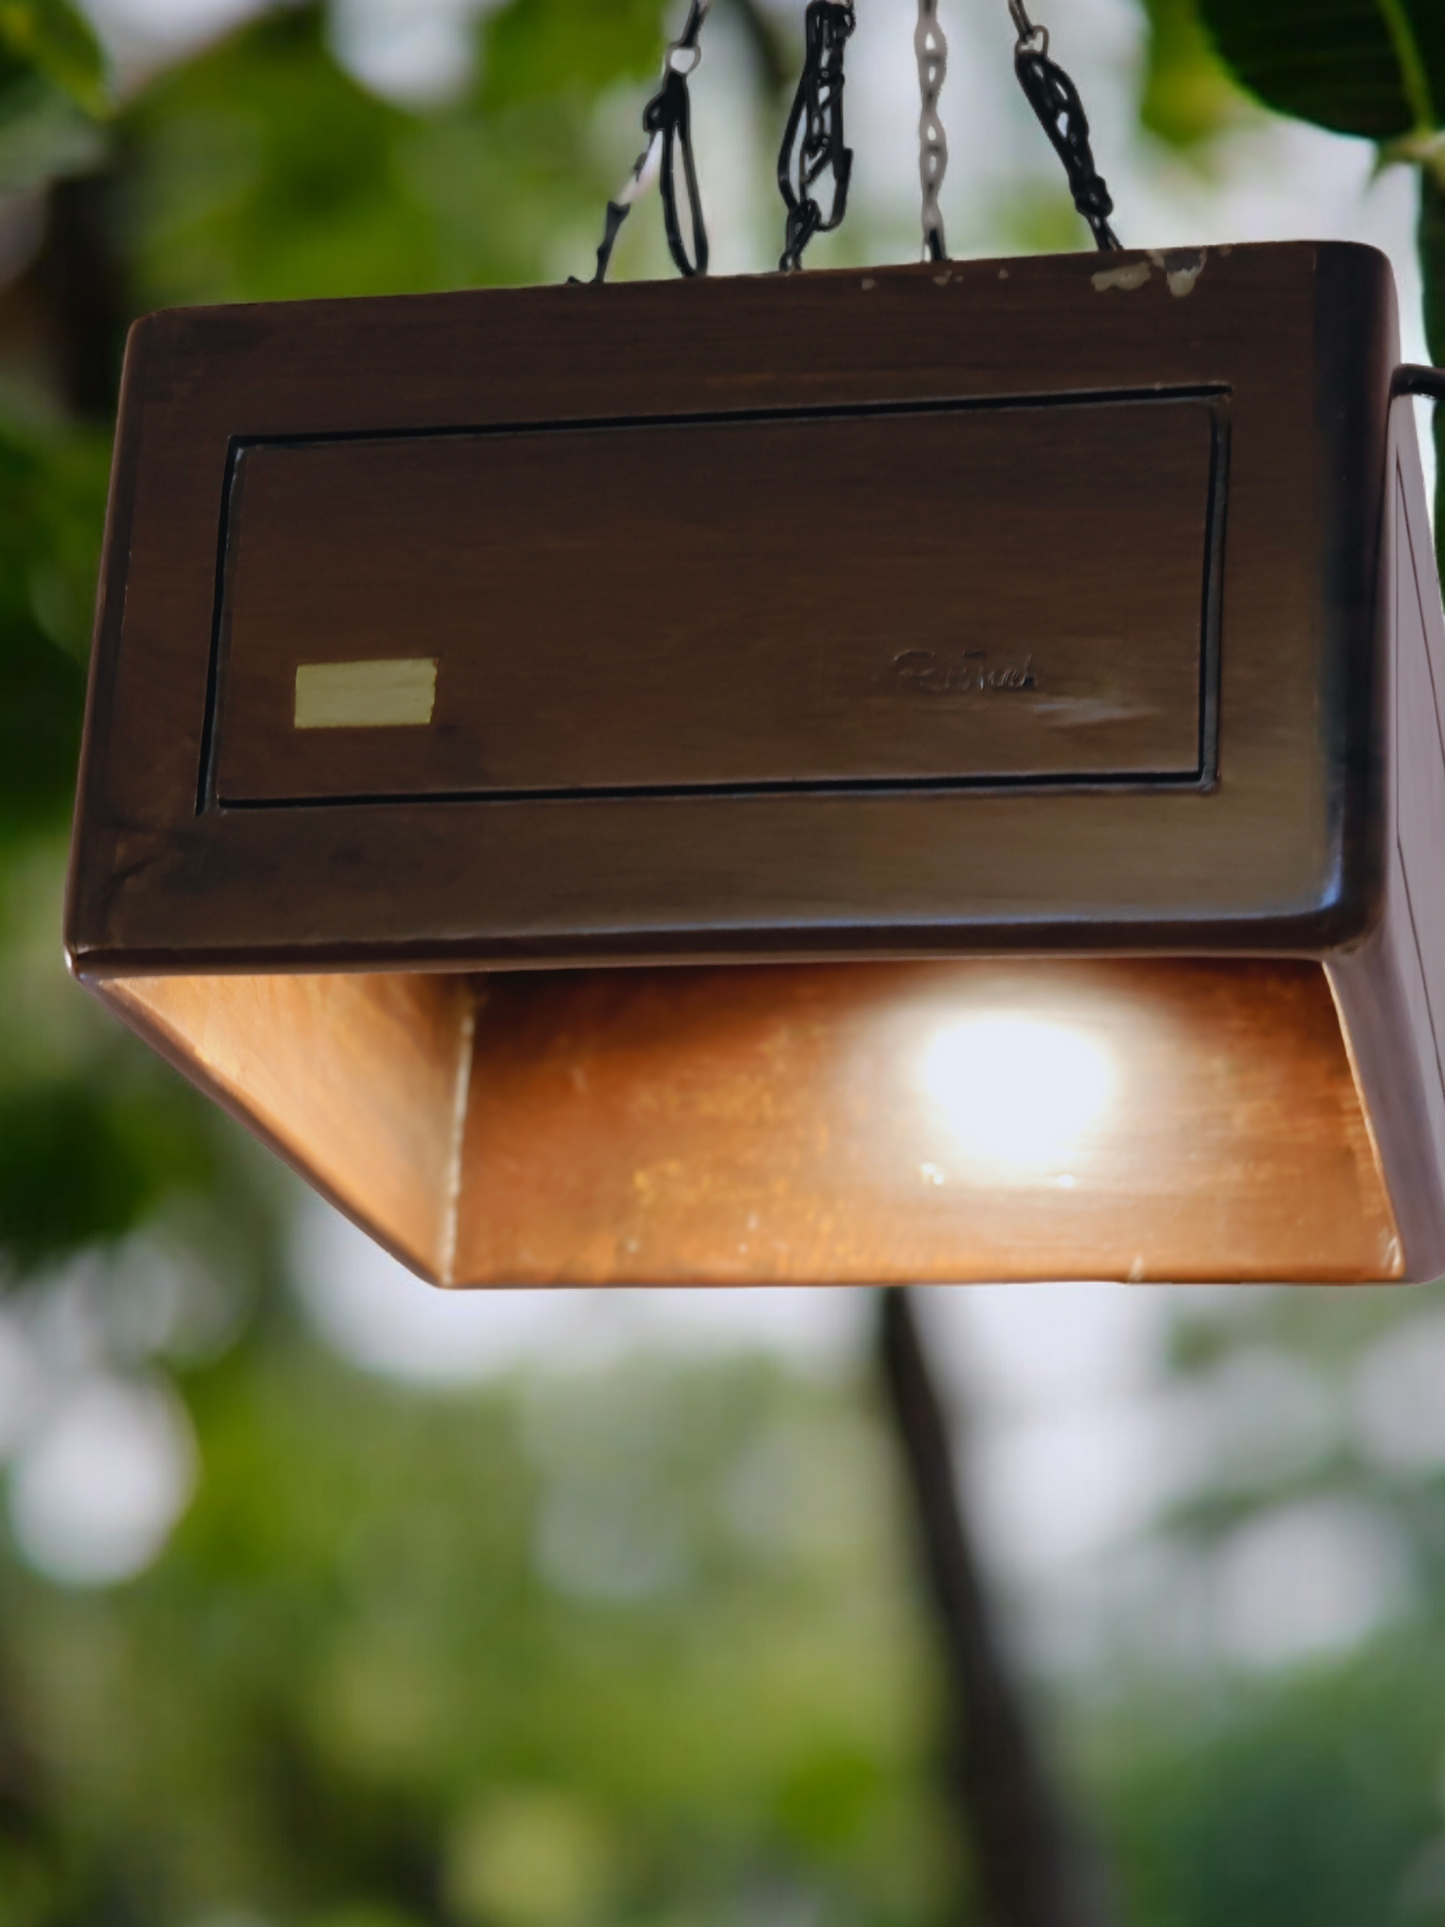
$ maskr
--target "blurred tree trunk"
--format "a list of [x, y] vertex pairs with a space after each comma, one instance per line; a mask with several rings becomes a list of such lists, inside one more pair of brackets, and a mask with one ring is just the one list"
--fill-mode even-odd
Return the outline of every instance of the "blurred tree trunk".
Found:
[[[30, 1739], [12, 1659], [12, 1637], [9, 1625], [0, 1620], [0, 1863], [12, 1864], [6, 1855], [18, 1854], [21, 1867], [41, 1869], [58, 1849], [50, 1816], [54, 1789], [47, 1785], [45, 1774]], [[5, 1894], [0, 1891], [0, 1921], [6, 1920]]]
[[755, 0], [733, 0], [734, 7], [740, 17], [745, 37], [755, 60], [760, 78], [767, 92], [774, 97], [785, 95], [793, 80], [789, 45], [777, 19], [764, 11]]
[[122, 203], [125, 186], [122, 155], [103, 170], [54, 182], [48, 192], [46, 236], [27, 280], [44, 313], [61, 403], [79, 420], [99, 424], [114, 423], [126, 334], [135, 309], [124, 250]]
[[1100, 1868], [1074, 1823], [1042, 1756], [1020, 1682], [994, 1613], [955, 1469], [950, 1435], [908, 1291], [895, 1288], [880, 1293], [879, 1349], [881, 1369], [915, 1505], [915, 1525], [921, 1561], [936, 1614], [948, 1687], [947, 1765], [971, 1848], [979, 1895], [991, 1927], [1111, 1927], [1113, 1917]]

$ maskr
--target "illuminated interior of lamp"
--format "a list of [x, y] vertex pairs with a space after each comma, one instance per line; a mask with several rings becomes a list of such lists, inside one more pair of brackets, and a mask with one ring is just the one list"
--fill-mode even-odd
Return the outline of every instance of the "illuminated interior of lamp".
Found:
[[1357, 1281], [1402, 1275], [1395, 1220], [1323, 967], [1304, 961], [1044, 959], [418, 975], [140, 978], [102, 986], [103, 994], [174, 1061], [251, 1124], [318, 1187], [416, 1269], [447, 1284], [875, 1282], [1045, 1279]]
[[[1107, 1044], [1081, 1027], [1005, 1010], [968, 1016], [940, 1026], [923, 1052], [917, 1078], [923, 1095], [937, 1110], [970, 1168], [1000, 1181], [1021, 1184], [1046, 1179], [1070, 1189], [1078, 1181], [1067, 1165], [1084, 1161], [1097, 1145], [1097, 1128], [1115, 1098], [1119, 1067]], [[935, 1183], [947, 1181], [941, 1166], [932, 1173]]]

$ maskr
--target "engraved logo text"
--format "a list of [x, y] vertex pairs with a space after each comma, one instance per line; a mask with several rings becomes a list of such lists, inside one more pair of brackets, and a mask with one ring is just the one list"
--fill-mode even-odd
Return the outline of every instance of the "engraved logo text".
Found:
[[1030, 691], [1037, 687], [1032, 655], [1015, 661], [998, 661], [983, 649], [949, 652], [915, 649], [895, 654], [891, 664], [892, 680], [929, 695]]

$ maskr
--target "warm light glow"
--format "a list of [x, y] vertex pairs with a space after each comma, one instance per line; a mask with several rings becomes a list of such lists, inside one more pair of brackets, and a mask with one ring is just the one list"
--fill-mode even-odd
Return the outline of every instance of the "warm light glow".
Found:
[[1047, 1175], [1072, 1187], [1074, 1176], [1063, 1167], [1082, 1149], [1110, 1106], [1117, 1082], [1115, 1062], [1107, 1049], [1092, 1036], [1073, 1026], [1014, 1013], [994, 1013], [953, 1021], [937, 1031], [925, 1049], [920, 1068], [920, 1083], [972, 1165], [983, 1165], [999, 1177], [1024, 1178]]

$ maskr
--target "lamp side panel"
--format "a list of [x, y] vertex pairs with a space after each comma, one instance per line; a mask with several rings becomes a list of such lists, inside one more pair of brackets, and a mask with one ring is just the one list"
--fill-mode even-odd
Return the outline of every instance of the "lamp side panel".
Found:
[[1363, 946], [1330, 959], [1329, 972], [1403, 1241], [1409, 1279], [1428, 1282], [1445, 1274], [1445, 892], [1445, 624], [1413, 416], [1403, 399], [1393, 407], [1388, 494], [1384, 514], [1380, 620], [1390, 630], [1385, 658], [1389, 687], [1377, 708], [1385, 735], [1380, 754], [1392, 777], [1384, 801], [1388, 819], [1386, 911]]
[[155, 326], [150, 316], [134, 323], [127, 338], [108, 491], [105, 531], [97, 589], [66, 896], [65, 939], [68, 953], [74, 957], [78, 932], [103, 923], [118, 856], [108, 796], [117, 689], [120, 673], [120, 645], [146, 415], [146, 392]]
[[117, 978], [89, 987], [167, 1060], [257, 1135], [326, 1198], [408, 1266], [432, 1282], [442, 1282], [450, 1270], [458, 1087], [469, 1066], [473, 997], [467, 980], [454, 975], [297, 975]]

